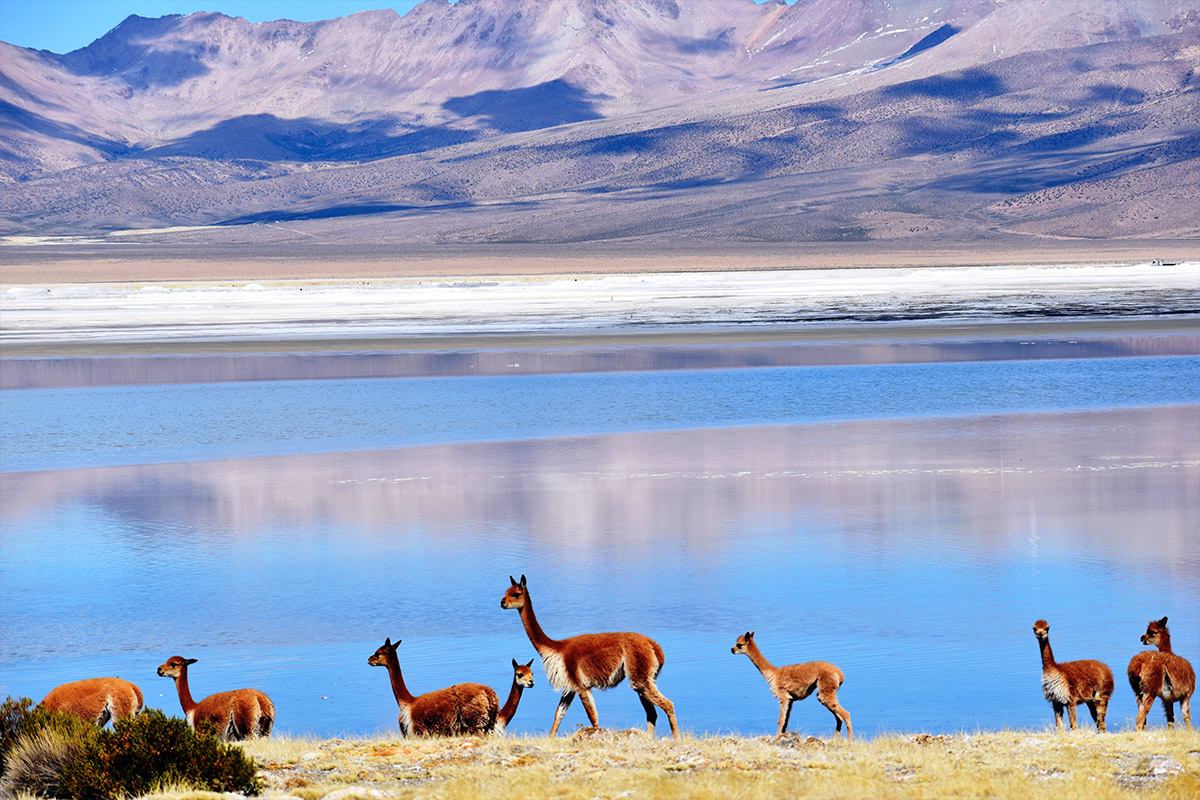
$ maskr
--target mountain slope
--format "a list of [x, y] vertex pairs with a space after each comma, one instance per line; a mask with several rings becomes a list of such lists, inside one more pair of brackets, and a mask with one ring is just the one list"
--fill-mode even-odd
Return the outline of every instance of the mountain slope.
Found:
[[406, 16], [380, 10], [317, 23], [252, 23], [215, 14], [128, 20], [88, 47], [62, 56], [0, 44], [0, 181], [0, 233], [63, 233], [219, 224], [213, 238], [278, 236], [269, 226], [282, 222], [322, 237], [427, 242], [540, 242], [630, 238], [660, 241], [781, 241], [937, 237], [967, 240], [1007, 235], [1084, 237], [1200, 235], [1197, 194], [1200, 159], [1200, 4], [1181, 0], [912, 0], [803, 0], [792, 5], [735, 0], [678, 3], [671, 0], [426, 0]]

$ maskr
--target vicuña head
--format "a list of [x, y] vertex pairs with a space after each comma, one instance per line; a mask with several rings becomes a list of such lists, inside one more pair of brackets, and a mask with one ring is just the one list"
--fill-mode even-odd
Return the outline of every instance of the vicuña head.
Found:
[[1146, 632], [1140, 638], [1142, 644], [1153, 646], [1164, 652], [1172, 652], [1170, 642], [1170, 636], [1167, 624], [1169, 619], [1165, 616], [1157, 621], [1152, 620], [1148, 623]]
[[223, 740], [237, 740], [269, 736], [273, 726], [275, 712], [273, 704], [265, 694], [255, 689], [240, 689], [213, 694], [198, 703], [193, 700], [188, 681], [188, 667], [198, 661], [175, 655], [158, 667], [157, 675], [172, 678], [175, 682], [182, 708], [189, 726], [195, 728], [206, 721], [214, 726]]
[[657, 716], [656, 706], [667, 713], [673, 737], [679, 738], [673, 704], [657, 689], [656, 680], [665, 660], [661, 646], [642, 634], [629, 632], [588, 634], [557, 640], [550, 638], [542, 629], [535, 615], [524, 574], [519, 582], [510, 575], [510, 585], [500, 600], [501, 608], [518, 610], [527, 635], [541, 658], [550, 685], [562, 693], [550, 734], [555, 735], [563, 717], [577, 693], [594, 729], [599, 727], [591, 689], [606, 689], [617, 685], [628, 676], [631, 687], [637, 693], [646, 713], [648, 732], [653, 733]]
[[1127, 669], [1127, 676], [1134, 692], [1138, 708], [1134, 726], [1139, 730], [1146, 727], [1146, 718], [1156, 698], [1161, 698], [1169, 727], [1174, 727], [1174, 703], [1178, 701], [1185, 724], [1191, 728], [1190, 699], [1195, 689], [1195, 674], [1192, 665], [1185, 659], [1173, 653], [1166, 616], [1158, 620], [1149, 621], [1146, 631], [1140, 638], [1142, 644], [1156, 647], [1157, 651], [1143, 651], [1136, 654], [1131, 660]]
[[402, 640], [398, 639], [394, 644], [388, 636], [383, 644], [367, 659], [370, 666], [382, 666], [387, 667], [390, 661], [396, 660], [396, 650]]

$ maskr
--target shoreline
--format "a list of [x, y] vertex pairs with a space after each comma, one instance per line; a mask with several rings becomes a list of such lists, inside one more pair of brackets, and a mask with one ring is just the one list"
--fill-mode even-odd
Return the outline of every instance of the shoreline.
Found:
[[0, 285], [1, 339], [6, 355], [342, 351], [651, 345], [728, 344], [839, 340], [961, 338], [973, 335], [1043, 335], [1076, 327], [1094, 334], [1138, 327], [1183, 333], [1200, 316], [1200, 261], [1168, 265], [1011, 267], [997, 266], [937, 269], [818, 269], [795, 271], [517, 275], [474, 280], [456, 278], [185, 282]]
[[880, 242], [710, 243], [702, 245], [661, 245], [633, 242], [592, 242], [568, 245], [506, 244], [452, 245], [289, 243], [267, 246], [251, 242], [191, 240], [190, 233], [143, 231], [68, 241], [73, 237], [42, 237], [38, 244], [24, 242], [38, 237], [0, 237], [0, 285], [26, 284], [191, 281], [399, 279], [577, 274], [588, 275], [771, 271], [804, 271], [817, 269], [958, 268], [994, 266], [1119, 265], [1161, 260], [1172, 262], [1200, 260], [1200, 242], [1188, 239], [1103, 241], [1077, 240], [997, 241], [963, 243], [884, 241]]

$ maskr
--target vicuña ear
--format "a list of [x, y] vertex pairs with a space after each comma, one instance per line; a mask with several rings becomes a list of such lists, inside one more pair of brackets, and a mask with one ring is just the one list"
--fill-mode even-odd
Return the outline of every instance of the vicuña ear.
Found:
[[1167, 625], [1167, 618], [1165, 615], [1158, 623], [1160, 627], [1166, 627]]
[[532, 659], [523, 666], [530, 667], [534, 661], [533, 657]]
[[517, 661], [514, 657], [512, 660], [512, 667], [515, 669], [519, 666]]
[[198, 659], [184, 659], [185, 663], [185, 665], [190, 665], [196, 663], [197, 663]]
[[510, 581], [511, 585], [515, 586], [519, 584], [517, 582], [510, 574]]
[[526, 586], [526, 577], [523, 573], [520, 580], [520, 586], [523, 588], [527, 587]]
[[752, 631], [747, 633], [747, 638], [752, 639], [753, 639], [755, 635], [755, 631]]

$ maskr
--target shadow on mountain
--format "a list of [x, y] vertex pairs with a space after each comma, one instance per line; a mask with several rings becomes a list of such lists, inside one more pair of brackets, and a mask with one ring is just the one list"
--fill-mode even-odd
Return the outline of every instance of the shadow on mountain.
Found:
[[144, 155], [150, 157], [178, 156], [215, 159], [248, 159], [270, 161], [305, 161], [362, 162], [425, 151], [472, 141], [479, 136], [474, 132], [441, 127], [425, 128], [393, 136], [394, 122], [385, 118], [349, 127], [311, 118], [284, 119], [266, 113], [233, 118], [165, 145], [144, 151]]
[[667, 45], [669, 41], [673, 41], [676, 49], [679, 53], [687, 55], [704, 55], [728, 52], [734, 50], [735, 46], [732, 37], [736, 32], [734, 28], [728, 28], [718, 35], [714, 37], [702, 39], [670, 40], [663, 39], [662, 45]]
[[1096, 103], [1108, 103], [1129, 106], [1141, 104], [1148, 99], [1147, 95], [1142, 91], [1132, 87], [1127, 87], [1111, 84], [1103, 84], [1092, 87], [1090, 95], [1087, 102]]
[[[1010, 149], [1011, 155], [966, 173], [950, 176], [930, 184], [932, 188], [955, 191], [1021, 195], [1053, 187], [1106, 179], [1148, 168], [1200, 159], [1200, 133], [1132, 151], [1119, 145], [1106, 153], [1079, 152], [1072, 148], [1040, 153], [1022, 152], [1020, 147]], [[1093, 146], [1100, 138], [1093, 138], [1094, 132], [1084, 132], [1082, 140]]]
[[1004, 94], [1007, 90], [1002, 79], [987, 70], [976, 68], [956, 73], [939, 75], [889, 86], [881, 90], [881, 95], [886, 98], [896, 100], [919, 98], [929, 98], [967, 102], [972, 102]]
[[182, 25], [186, 18], [178, 14], [150, 20], [133, 14], [107, 34], [86, 47], [58, 57], [61, 64], [74, 75], [120, 79], [133, 89], [180, 85], [187, 81], [207, 74], [210, 70], [204, 62], [205, 57], [218, 55], [218, 45], [194, 43], [171, 50], [161, 50], [154, 45]]
[[480, 117], [485, 124], [495, 130], [505, 133], [521, 132], [546, 128], [568, 123], [600, 119], [601, 115], [594, 105], [596, 101], [603, 99], [603, 95], [594, 95], [561, 79], [524, 88], [507, 90], [489, 90], [466, 96], [450, 98], [443, 103], [443, 108], [462, 117]]
[[[422, 206], [376, 203], [360, 203], [293, 211], [273, 210], [244, 215], [220, 221], [217, 225], [229, 226], [259, 223], [284, 222], [346, 218], [406, 211], [431, 210], [431, 206]], [[472, 203], [456, 202], [436, 206], [435, 209], [460, 209], [470, 207]]]
[[89, 133], [77, 127], [52, 120], [4, 101], [0, 101], [0, 137], [6, 130], [23, 129], [56, 139], [74, 142], [94, 149], [105, 154], [115, 156], [127, 155], [135, 151], [126, 144]]
[[880, 66], [879, 68], [884, 68], [908, 59], [922, 52], [930, 49], [942, 43], [958, 32], [960, 29], [950, 24], [943, 24], [942, 26], [924, 37], [902, 54]]

